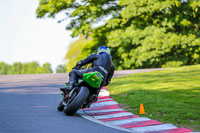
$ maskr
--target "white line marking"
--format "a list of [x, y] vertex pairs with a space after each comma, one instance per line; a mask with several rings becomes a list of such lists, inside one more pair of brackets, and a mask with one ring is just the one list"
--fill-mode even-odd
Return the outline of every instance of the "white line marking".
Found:
[[109, 121], [105, 123], [107, 123], [113, 125], [120, 125], [129, 123], [138, 122], [151, 120], [151, 119], [144, 117], [140, 117], [138, 118], [134, 118], [119, 120]]
[[104, 113], [109, 112], [122, 111], [124, 110], [122, 109], [108, 109], [106, 110], [97, 110], [85, 111], [87, 113], [103, 113], [106, 112]]
[[106, 115], [94, 116], [93, 117], [97, 119], [101, 119], [114, 118], [116, 117], [129, 116], [134, 114], [128, 112], [126, 113], [119, 113]]
[[172, 129], [178, 128], [177, 127], [171, 124], [163, 124], [161, 125], [148, 126], [142, 127], [130, 128], [133, 132], [137, 132], [141, 133], [153, 131], [158, 131]]
[[103, 101], [110, 100], [114, 100], [111, 98], [109, 99], [100, 99], [97, 101]]
[[107, 92], [106, 90], [101, 92], [100, 91], [99, 96], [110, 96], [108, 91]]
[[109, 92], [107, 90], [103, 89], [101, 89], [100, 92]]
[[82, 117], [89, 120], [102, 125], [115, 129], [122, 130], [120, 131], [133, 132], [131, 130], [118, 127], [118, 126], [109, 125], [104, 122], [101, 121], [93, 118], [94, 117], [89, 116], [84, 112], [82, 110], [78, 110], [77, 113]]
[[103, 102], [92, 104], [91, 107], [103, 106], [107, 105], [111, 105], [118, 104], [117, 102], [113, 101], [106, 101], [108, 102]]

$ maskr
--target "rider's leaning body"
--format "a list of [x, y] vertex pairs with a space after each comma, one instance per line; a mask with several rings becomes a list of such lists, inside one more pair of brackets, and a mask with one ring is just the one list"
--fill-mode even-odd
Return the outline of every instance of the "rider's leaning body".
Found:
[[[84, 73], [91, 72], [99, 72], [101, 73], [103, 77], [103, 81], [100, 88], [98, 89], [97, 90], [97, 96], [99, 92], [101, 88], [101, 87], [106, 86], [109, 84], [114, 73], [114, 69], [115, 69], [114, 65], [113, 65], [110, 53], [110, 49], [105, 46], [103, 46], [98, 49], [97, 54], [92, 54], [86, 58], [82, 60], [79, 61], [70, 73], [69, 76], [70, 77], [69, 80], [70, 81], [68, 86], [67, 90], [72, 90], [77, 82], [78, 82], [78, 78], [82, 78]], [[91, 63], [92, 63], [92, 68], [88, 69], [84, 69], [78, 70], [79, 69], [83, 66], [88, 64]]]

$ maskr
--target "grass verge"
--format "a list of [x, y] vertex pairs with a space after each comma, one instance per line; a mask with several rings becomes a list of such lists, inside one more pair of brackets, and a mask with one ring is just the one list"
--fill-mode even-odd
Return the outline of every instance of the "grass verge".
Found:
[[193, 66], [186, 66], [177, 68], [173, 68], [157, 71], [146, 73], [141, 73], [130, 75], [123, 77], [114, 78], [108, 88], [112, 98], [114, 98], [121, 106], [123, 108], [134, 114], [139, 114], [139, 104], [143, 103], [146, 114], [139, 116], [146, 117], [157, 120], [164, 123], [170, 123], [175, 125], [178, 127], [184, 127], [189, 128], [195, 131], [200, 131], [200, 65], [195, 65]]

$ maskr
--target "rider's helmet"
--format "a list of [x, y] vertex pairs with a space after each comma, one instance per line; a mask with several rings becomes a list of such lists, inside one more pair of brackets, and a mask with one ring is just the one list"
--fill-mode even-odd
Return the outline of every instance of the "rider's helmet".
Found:
[[106, 53], [110, 55], [110, 49], [106, 46], [102, 46], [98, 48], [97, 53], [98, 54]]

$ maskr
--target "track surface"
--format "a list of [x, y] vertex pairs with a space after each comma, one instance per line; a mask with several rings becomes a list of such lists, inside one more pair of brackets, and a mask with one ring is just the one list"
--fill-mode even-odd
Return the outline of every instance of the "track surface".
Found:
[[[33, 75], [4, 75], [0, 76], [0, 133], [36, 133], [46, 133], [44, 132], [53, 133], [57, 132], [64, 133], [68, 132], [71, 133], [104, 133], [102, 132], [111, 133], [123, 133], [123, 131], [118, 130], [101, 125], [87, 120], [83, 118], [78, 115], [72, 116], [65, 116], [63, 112], [58, 112], [56, 107], [61, 98], [59, 88], [66, 82], [68, 78], [67, 74], [37, 74]], [[122, 76], [133, 73], [144, 72], [149, 71], [153, 71], [153, 69], [148, 70], [144, 70], [124, 71], [117, 71], [114, 76]]]

